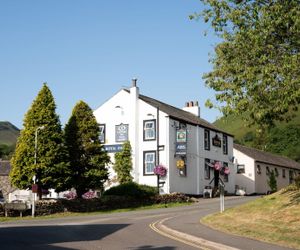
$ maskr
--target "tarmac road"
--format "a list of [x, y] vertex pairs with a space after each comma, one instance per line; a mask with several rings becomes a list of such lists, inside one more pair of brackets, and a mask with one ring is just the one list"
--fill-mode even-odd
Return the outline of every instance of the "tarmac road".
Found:
[[[276, 250], [285, 248], [239, 237], [224, 234], [210, 229], [200, 224], [199, 221], [202, 216], [218, 211], [219, 207], [219, 199], [200, 199], [199, 203], [189, 206], [140, 211], [100, 215], [71, 217], [66, 217], [58, 219], [13, 221], [0, 223], [0, 250], [13, 249], [105, 249], [158, 249], [156, 250], [190, 249], [272, 249]], [[225, 198], [225, 208], [244, 203], [256, 197], [237, 197]]]

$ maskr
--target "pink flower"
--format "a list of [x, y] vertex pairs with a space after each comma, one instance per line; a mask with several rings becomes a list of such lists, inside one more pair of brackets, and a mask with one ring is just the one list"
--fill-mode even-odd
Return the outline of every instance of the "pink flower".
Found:
[[161, 177], [166, 176], [167, 172], [166, 166], [165, 168], [163, 165], [158, 165], [154, 167], [154, 174], [155, 174]]

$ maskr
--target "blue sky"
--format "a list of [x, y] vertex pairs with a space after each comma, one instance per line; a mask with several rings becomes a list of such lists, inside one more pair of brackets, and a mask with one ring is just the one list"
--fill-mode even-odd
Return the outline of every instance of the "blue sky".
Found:
[[62, 125], [66, 123], [74, 106], [79, 100], [83, 100], [89, 104], [91, 108], [95, 109], [108, 99], [121, 88], [131, 86], [131, 78], [138, 77], [138, 84], [141, 93], [180, 108], [184, 106], [185, 101], [198, 100], [201, 107], [201, 117], [212, 122], [221, 114], [216, 110], [210, 110], [204, 107], [205, 99], [214, 96], [214, 92], [205, 87], [202, 77], [203, 73], [208, 72], [212, 66], [207, 62], [217, 40], [212, 34], [204, 37], [204, 32], [208, 27], [204, 25], [203, 20], [195, 21], [189, 20], [188, 15], [201, 10], [202, 6], [199, 0], [105, 0], [42, 0], [2, 0], [0, 4], [0, 84], [1, 90], [0, 107], [0, 121], [9, 121], [21, 129], [24, 116], [42, 86], [43, 82], [47, 82], [54, 96]]

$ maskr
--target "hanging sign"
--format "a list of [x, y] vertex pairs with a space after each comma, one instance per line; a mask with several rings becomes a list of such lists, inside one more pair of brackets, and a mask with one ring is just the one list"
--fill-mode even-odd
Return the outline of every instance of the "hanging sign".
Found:
[[217, 147], [221, 147], [221, 140], [218, 136], [217, 134], [216, 136], [212, 138], [212, 144]]
[[121, 125], [116, 125], [115, 136], [115, 141], [118, 142], [123, 142], [128, 141], [128, 135], [129, 125], [127, 124], [119, 124]]
[[187, 133], [186, 129], [179, 129], [177, 130], [176, 131], [176, 143], [175, 154], [178, 155], [186, 155], [187, 151]]

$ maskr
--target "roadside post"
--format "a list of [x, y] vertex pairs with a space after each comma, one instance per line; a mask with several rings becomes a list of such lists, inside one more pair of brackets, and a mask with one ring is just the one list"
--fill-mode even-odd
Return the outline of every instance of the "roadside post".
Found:
[[224, 183], [220, 182], [219, 184], [220, 196], [220, 213], [224, 212], [224, 187], [225, 187]]

